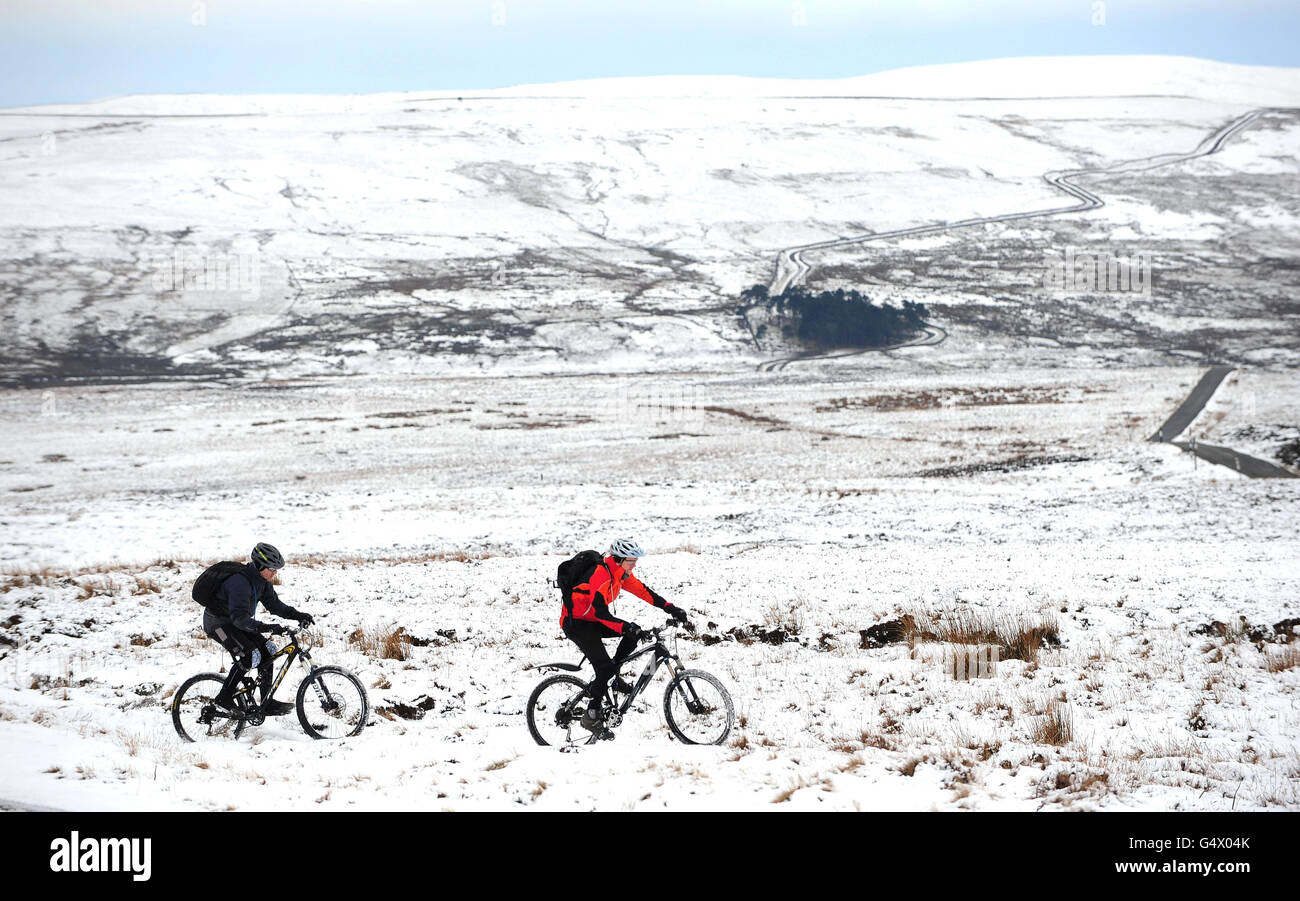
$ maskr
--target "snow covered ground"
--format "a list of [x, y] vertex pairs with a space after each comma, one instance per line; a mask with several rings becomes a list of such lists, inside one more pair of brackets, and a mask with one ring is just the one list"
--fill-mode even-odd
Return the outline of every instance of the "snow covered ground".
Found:
[[[268, 391], [202, 385], [63, 389], [7, 443], [0, 539], [12, 566], [0, 608], [5, 650], [0, 697], [0, 798], [9, 804], [74, 809], [271, 809], [287, 804], [329, 809], [889, 809], [974, 808], [1241, 809], [1299, 805], [1295, 645], [1271, 626], [1296, 615], [1296, 482], [1249, 480], [1145, 440], [1201, 374], [1196, 368], [918, 373], [913, 359], [880, 360], [780, 374], [646, 375], [611, 386], [601, 377], [301, 382]], [[701, 633], [680, 641], [684, 658], [726, 680], [742, 720], [725, 747], [692, 749], [669, 740], [656, 689], [610, 744], [582, 750], [580, 760], [532, 744], [522, 714], [539, 662], [578, 659], [557, 630], [558, 602], [547, 582], [562, 556], [629, 532], [653, 552], [639, 571], [647, 583], [693, 612]], [[202, 635], [188, 589], [202, 561], [241, 554], [252, 537], [274, 540], [290, 558], [281, 596], [318, 616], [316, 661], [342, 664], [361, 675], [376, 708], [429, 707], [420, 720], [376, 715], [363, 736], [333, 745], [310, 741], [290, 716], [223, 747], [183, 745], [172, 732], [166, 703], [183, 678], [223, 667], [222, 652]], [[1027, 660], [1002, 659], [992, 677], [961, 682], [942, 675], [942, 648], [925, 640], [864, 648], [863, 630], [908, 614], [921, 624], [965, 618], [1048, 626], [1059, 637]], [[401, 626], [418, 641], [407, 661], [367, 657], [347, 636]], [[1254, 382], [1297, 415], [1283, 376]], [[650, 626], [660, 615], [625, 597], [619, 611]], [[31, 392], [6, 395], [5, 420], [19, 422]], [[1071, 722], [1069, 737], [1044, 740], [1053, 712]]]
[[[976, 64], [828, 83], [653, 79], [526, 87], [468, 97], [439, 93], [339, 98], [136, 97], [4, 113], [0, 141], [11, 203], [0, 212], [0, 375], [0, 809], [622, 810], [1268, 809], [1300, 807], [1297, 480], [1252, 480], [1148, 439], [1215, 360], [1238, 366], [1186, 433], [1274, 460], [1300, 435], [1295, 289], [1297, 121], [1288, 111], [1267, 114], [1212, 157], [1090, 183], [1108, 206], [1082, 214], [809, 255], [809, 287], [851, 286], [928, 305], [943, 343], [757, 370], [787, 350], [755, 341], [735, 312], [737, 291], [770, 277], [780, 249], [829, 238], [1063, 204], [1042, 173], [1191, 149], [1225, 123], [1259, 106], [1300, 106], [1297, 72], [1141, 58]], [[729, 686], [740, 721], [723, 747], [689, 747], [670, 741], [656, 686], [610, 742], [565, 755], [532, 743], [522, 713], [541, 663], [579, 658], [559, 632], [553, 569], [566, 555], [628, 533], [651, 552], [637, 574], [691, 613], [700, 630], [680, 639], [681, 656]], [[171, 728], [168, 701], [185, 677], [225, 666], [224, 653], [202, 635], [189, 587], [206, 561], [242, 556], [259, 539], [285, 551], [282, 597], [315, 615], [314, 658], [358, 672], [376, 711], [360, 737], [314, 743], [287, 717], [223, 745], [184, 745]], [[1042, 274], [1071, 246], [1154, 255], [1150, 295], [1047, 291]], [[954, 680], [943, 663], [979, 627], [998, 635], [1000, 660], [987, 678]], [[404, 660], [372, 656], [351, 637], [401, 628], [413, 641]], [[225, 289], [177, 284], [193, 258], [228, 265]], [[660, 615], [625, 597], [618, 612], [648, 626]]]

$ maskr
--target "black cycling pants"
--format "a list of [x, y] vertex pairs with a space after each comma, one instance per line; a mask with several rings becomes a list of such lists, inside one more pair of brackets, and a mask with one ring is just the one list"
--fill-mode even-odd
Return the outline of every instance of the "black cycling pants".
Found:
[[224, 697], [230, 697], [236, 689], [239, 681], [252, 666], [253, 650], [259, 651], [261, 656], [258, 666], [261, 688], [261, 701], [265, 701], [273, 679], [272, 653], [266, 644], [265, 638], [260, 634], [246, 632], [229, 623], [223, 623], [204, 630], [208, 636], [221, 643], [232, 656], [233, 664], [220, 693]]
[[[609, 682], [617, 673], [619, 663], [634, 650], [638, 642], [637, 637], [621, 635], [602, 623], [569, 619], [563, 626], [564, 634], [578, 646], [592, 664], [595, 671], [595, 677], [590, 686], [591, 695], [598, 698], [603, 695]], [[621, 637], [612, 661], [602, 640], [609, 637]]]

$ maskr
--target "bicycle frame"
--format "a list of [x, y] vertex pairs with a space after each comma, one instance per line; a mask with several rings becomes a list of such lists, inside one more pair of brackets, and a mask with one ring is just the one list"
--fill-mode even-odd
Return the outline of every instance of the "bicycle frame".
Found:
[[[288, 631], [289, 642], [271, 655], [271, 659], [286, 658], [265, 696], [269, 699], [274, 696], [295, 660], [301, 659], [308, 676], [315, 670], [307, 649], [301, 646], [297, 634], [292, 631]], [[252, 701], [252, 689], [257, 683], [253, 680], [246, 682], [235, 694], [235, 698], [242, 702], [240, 707], [257, 709], [260, 705]], [[328, 693], [318, 682], [314, 685], [323, 702], [331, 703]]]
[[[620, 716], [628, 711], [632, 704], [648, 685], [661, 666], [667, 666], [670, 676], [670, 681], [678, 676], [685, 668], [682, 664], [678, 655], [669, 648], [662, 635], [665, 626], [650, 631], [654, 636], [655, 642], [620, 659], [613, 662], [618, 665], [624, 665], [640, 657], [652, 655], [621, 705], [613, 703], [612, 690], [607, 686], [606, 695], [611, 701], [611, 706]], [[552, 663], [537, 666], [536, 669], [545, 670], [554, 669], [575, 672], [581, 669], [581, 664]], [[697, 703], [699, 698], [692, 698], [687, 701]]]

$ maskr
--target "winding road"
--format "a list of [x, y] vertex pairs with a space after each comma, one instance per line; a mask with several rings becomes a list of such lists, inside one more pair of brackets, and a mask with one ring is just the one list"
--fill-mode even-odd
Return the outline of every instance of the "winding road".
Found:
[[1297, 478], [1296, 473], [1272, 463], [1222, 446], [1202, 443], [1195, 440], [1183, 441], [1174, 440], [1190, 426], [1233, 368], [1228, 366], [1215, 366], [1204, 374], [1183, 402], [1149, 440], [1156, 443], [1170, 443], [1212, 463], [1224, 466], [1252, 478]]
[[[809, 253], [888, 239], [936, 234], [974, 226], [1080, 212], [1099, 208], [1105, 205], [1102, 199], [1073, 181], [1080, 177], [1139, 172], [1170, 165], [1216, 153], [1234, 136], [1263, 116], [1273, 113], [1298, 113], [1300, 109], [1284, 107], [1263, 107], [1252, 110], [1220, 128], [1206, 138], [1191, 152], [1173, 152], [1129, 160], [1102, 167], [1047, 171], [1042, 177], [1052, 186], [1079, 200], [1078, 204], [990, 216], [970, 218], [948, 223], [939, 223], [804, 244], [782, 250], [777, 257], [772, 281], [768, 289], [769, 295], [774, 296], [801, 282], [812, 268], [804, 256]], [[855, 355], [870, 351], [860, 350], [801, 354], [760, 364], [761, 371], [780, 370], [790, 363], [806, 360]], [[928, 335], [912, 342], [874, 350], [890, 350], [898, 347], [940, 343]]]

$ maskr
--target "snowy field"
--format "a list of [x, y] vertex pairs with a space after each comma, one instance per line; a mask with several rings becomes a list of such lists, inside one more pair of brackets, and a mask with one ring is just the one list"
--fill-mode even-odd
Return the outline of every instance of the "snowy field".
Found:
[[[5, 419], [29, 426], [10, 435], [0, 482], [7, 500], [0, 535], [10, 567], [0, 613], [6, 652], [0, 698], [1, 797], [6, 805], [80, 809], [736, 809], [1250, 809], [1300, 806], [1296, 646], [1272, 625], [1296, 616], [1296, 481], [1250, 480], [1146, 440], [1201, 374], [1195, 369], [918, 373], [910, 359], [772, 373], [560, 379], [349, 380], [290, 384], [273, 391], [199, 385], [77, 389], [7, 394]], [[651, 552], [638, 574], [691, 613], [701, 629], [679, 643], [686, 662], [721, 676], [735, 698], [740, 725], [723, 747], [691, 748], [671, 741], [662, 717], [662, 680], [610, 743], [581, 750], [580, 762], [531, 742], [522, 713], [540, 662], [578, 659], [558, 631], [558, 599], [547, 583], [562, 556], [620, 533], [636, 534]], [[280, 594], [317, 617], [315, 659], [357, 671], [379, 712], [361, 737], [333, 745], [310, 741], [290, 716], [222, 746], [183, 745], [172, 732], [167, 701], [184, 677], [224, 666], [223, 653], [202, 635], [188, 589], [203, 560], [240, 555], [251, 536], [274, 540], [289, 557]], [[1043, 626], [1055, 636], [1028, 659], [1001, 659], [992, 677], [960, 681], [942, 674], [943, 645], [927, 637], [866, 648], [862, 631], [906, 615], [933, 629], [960, 620]], [[370, 657], [347, 637], [402, 627], [415, 641], [405, 660]], [[1273, 411], [1298, 419], [1287, 378], [1255, 374], [1252, 390], [1287, 400]], [[625, 596], [619, 612], [651, 626], [662, 616]], [[1242, 420], [1246, 408], [1222, 402], [1220, 428]], [[44, 415], [21, 405], [54, 396]]]
[[[1149, 439], [1214, 362], [1237, 367], [1183, 435], [1283, 463], [1300, 438], [1295, 247], [1300, 228], [1300, 71], [1140, 58], [969, 64], [823, 83], [712, 79], [655, 79], [363, 97], [133, 97], [0, 115], [0, 150], [10, 202], [0, 214], [0, 810], [1248, 810], [1300, 808], [1299, 480], [1253, 480]], [[531, 742], [523, 711], [541, 663], [579, 659], [559, 631], [554, 569], [565, 556], [631, 534], [650, 552], [637, 575], [690, 613], [698, 629], [679, 638], [683, 660], [724, 680], [739, 720], [721, 747], [674, 743], [662, 715], [662, 675], [611, 741], [566, 755]], [[170, 725], [169, 700], [184, 678], [225, 667], [226, 654], [202, 635], [189, 587], [206, 562], [243, 557], [261, 539], [286, 553], [280, 596], [314, 615], [313, 658], [353, 669], [367, 686], [374, 714], [360, 737], [312, 742], [289, 716], [221, 744], [182, 744]], [[1273, 107], [1212, 156], [1086, 182], [1107, 204], [1092, 211], [809, 254], [809, 288], [862, 287], [876, 299], [923, 301], [942, 343], [758, 369], [793, 350], [756, 337], [736, 313], [738, 291], [772, 278], [778, 253], [804, 243], [1072, 203], [1043, 173], [1191, 151], [1227, 122]], [[1155, 277], [1148, 294], [1047, 291], [1043, 274], [1071, 247], [1151, 255]], [[189, 260], [235, 264], [251, 280], [214, 289], [184, 282]], [[971, 680], [944, 672], [953, 653], [997, 646], [997, 667]], [[618, 613], [650, 627], [663, 617], [625, 595]], [[364, 641], [401, 631], [391, 657]]]

